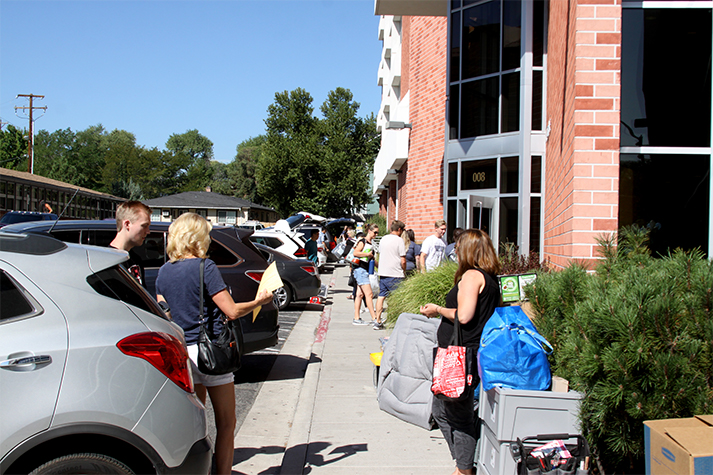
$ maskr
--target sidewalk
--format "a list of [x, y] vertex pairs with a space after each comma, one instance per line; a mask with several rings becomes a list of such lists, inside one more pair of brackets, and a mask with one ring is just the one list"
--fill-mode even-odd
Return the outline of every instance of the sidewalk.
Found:
[[305, 311], [292, 331], [235, 439], [235, 452], [233, 473], [255, 475], [260, 474], [392, 474], [451, 474], [454, 468], [447, 446], [439, 430], [429, 431], [409, 424], [379, 410], [373, 380], [373, 367], [368, 354], [380, 350], [379, 337], [386, 336], [388, 331], [374, 331], [371, 326], [355, 326], [351, 324], [353, 316], [353, 301], [345, 298], [352, 290], [346, 285], [350, 270], [346, 267], [337, 267], [331, 276], [330, 289], [324, 311]]

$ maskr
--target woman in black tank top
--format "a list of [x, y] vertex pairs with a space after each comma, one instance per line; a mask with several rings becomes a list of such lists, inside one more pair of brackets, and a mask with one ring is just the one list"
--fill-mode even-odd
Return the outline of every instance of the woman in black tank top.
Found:
[[[442, 307], [431, 303], [425, 305], [420, 308], [421, 313], [429, 317], [441, 317], [441, 323], [438, 330], [437, 337], [439, 347], [447, 347], [451, 343], [454, 329], [454, 319], [458, 317], [463, 338], [463, 343], [475, 356], [484, 326], [500, 302], [500, 294], [499, 287], [495, 279], [500, 269], [500, 264], [491, 240], [487, 233], [481, 230], [469, 229], [459, 236], [456, 244], [459, 266], [455, 276], [453, 287], [446, 296], [446, 306]], [[475, 427], [473, 393], [479, 382], [475, 373], [473, 384], [467, 387], [468, 397], [458, 401], [445, 401], [434, 397], [432, 413], [448, 444], [452, 456], [456, 462], [456, 469], [452, 474], [472, 474], [476, 443], [479, 437]]]

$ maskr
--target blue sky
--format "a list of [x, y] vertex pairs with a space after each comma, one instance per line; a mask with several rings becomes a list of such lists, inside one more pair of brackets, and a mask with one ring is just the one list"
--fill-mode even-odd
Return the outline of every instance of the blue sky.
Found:
[[361, 106], [359, 116], [378, 113], [382, 90], [375, 84], [382, 45], [377, 36], [379, 17], [373, 14], [374, 0], [145, 0], [139, 1], [105, 0], [68, 1], [0, 0], [0, 120], [27, 129], [29, 120], [17, 116], [13, 107], [28, 105], [18, 94], [45, 95], [45, 99], [34, 104], [49, 107], [44, 115], [35, 121], [35, 129], [55, 130], [69, 128], [76, 131], [101, 123], [107, 130], [122, 129], [134, 133], [139, 146], [164, 148], [169, 135], [194, 128], [214, 142], [215, 158], [226, 163], [233, 160], [238, 143], [263, 133], [267, 107], [274, 102], [274, 93], [301, 87], [311, 93], [316, 116], [329, 91], [341, 86], [350, 89]]

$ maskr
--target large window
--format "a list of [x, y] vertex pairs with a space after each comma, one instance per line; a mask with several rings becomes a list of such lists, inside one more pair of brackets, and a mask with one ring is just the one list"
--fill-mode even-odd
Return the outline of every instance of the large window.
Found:
[[713, 38], [711, 25], [713, 20], [710, 2], [624, 2], [622, 6], [620, 177], [619, 206], [619, 226], [634, 224], [650, 228], [650, 247], [655, 253], [664, 254], [677, 248], [688, 250], [698, 248], [707, 254], [711, 254], [710, 191], [710, 173], [713, 150], [711, 140], [711, 66]]
[[453, 10], [451, 14], [450, 105], [450, 139], [470, 138], [479, 136], [518, 131], [520, 120], [521, 0], [493, 0], [480, 2], [467, 1], [452, 1]]
[[688, 9], [624, 8], [622, 14], [621, 91], [621, 146], [709, 147], [711, 143], [711, 10], [694, 8]]
[[627, 154], [621, 153], [620, 161], [619, 226], [634, 224], [648, 227], [651, 231], [651, 249], [656, 253], [665, 253], [676, 248], [691, 249], [698, 248], [707, 253], [708, 247], [710, 164], [710, 155], [659, 155]]

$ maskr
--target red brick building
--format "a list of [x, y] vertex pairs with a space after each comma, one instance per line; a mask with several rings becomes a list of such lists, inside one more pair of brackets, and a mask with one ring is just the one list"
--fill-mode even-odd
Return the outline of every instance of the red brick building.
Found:
[[[435, 218], [444, 218], [453, 226], [486, 228], [496, 243], [515, 243], [523, 253], [534, 249], [559, 267], [574, 259], [584, 261], [596, 260], [596, 239], [630, 223], [650, 227], [652, 250], [663, 253], [675, 248], [711, 250], [710, 188], [711, 148], [711, 49], [711, 1], [680, 2], [609, 0], [376, 0], [376, 14], [399, 15], [401, 48], [387, 52], [381, 63], [400, 70], [401, 85], [409, 95], [405, 108], [382, 107], [380, 115], [384, 145], [375, 169], [375, 192], [381, 193], [382, 212], [390, 219], [397, 217], [416, 230], [419, 241], [426, 237]], [[406, 147], [393, 154], [390, 133], [406, 135]]]

